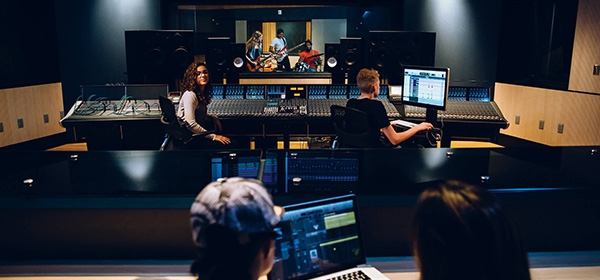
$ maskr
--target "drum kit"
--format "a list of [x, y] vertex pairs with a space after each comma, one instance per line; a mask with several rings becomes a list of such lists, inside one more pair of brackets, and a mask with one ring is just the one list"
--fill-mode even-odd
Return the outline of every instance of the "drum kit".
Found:
[[[297, 62], [294, 67], [293, 72], [307, 72], [309, 71], [309, 67], [306, 63], [302, 62]], [[306, 58], [312, 58], [317, 57], [315, 58], [316, 66], [318, 67], [322, 64], [322, 60], [320, 56], [324, 55], [322, 54], [317, 54]]]
[[302, 62], [297, 62], [293, 70], [295, 72], [308, 72], [309, 67], [306, 63]]

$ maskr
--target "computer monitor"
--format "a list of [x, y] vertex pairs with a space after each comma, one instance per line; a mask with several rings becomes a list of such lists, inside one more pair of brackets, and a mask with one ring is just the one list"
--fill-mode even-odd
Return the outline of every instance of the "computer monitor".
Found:
[[285, 151], [284, 166], [283, 165], [285, 180], [284, 193], [342, 193], [357, 192], [359, 184], [360, 162], [360, 153], [356, 151], [337, 151], [332, 153], [331, 151], [301, 150]]
[[435, 124], [437, 121], [437, 110], [445, 111], [446, 107], [449, 85], [449, 79], [450, 69], [448, 68], [421, 66], [404, 66], [403, 70], [404, 76], [401, 99], [402, 104], [411, 105], [419, 107], [423, 107], [427, 109], [426, 117], [426, 121]]
[[261, 177], [261, 155], [259, 150], [246, 150], [242, 151], [228, 152], [224, 152], [214, 153], [210, 155], [211, 173], [211, 180], [215, 181], [220, 178], [233, 177], [251, 178], [256, 179]]

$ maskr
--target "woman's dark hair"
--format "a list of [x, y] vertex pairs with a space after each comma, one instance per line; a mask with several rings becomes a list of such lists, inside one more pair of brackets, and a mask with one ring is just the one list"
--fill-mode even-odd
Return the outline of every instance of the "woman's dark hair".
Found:
[[[191, 91], [197, 94], [199, 102], [205, 105], [209, 104], [211, 101], [213, 93], [212, 80], [210, 73], [210, 71], [205, 63], [201, 62], [192, 62], [185, 72], [181, 85], [182, 91]], [[199, 87], [196, 81], [198, 76], [197, 69], [200, 65], [206, 67], [209, 72], [209, 76], [208, 83], [204, 88], [205, 89], [201, 92]]]
[[215, 279], [230, 280], [250, 280], [251, 276], [250, 271], [254, 261], [259, 252], [266, 241], [274, 238], [274, 233], [262, 233], [250, 234], [247, 239], [241, 242], [239, 236], [232, 230], [226, 227], [218, 225], [211, 225], [206, 232], [206, 242], [207, 246], [204, 248], [199, 248], [198, 258], [191, 264], [191, 273], [197, 276], [199, 280], [211, 280]]
[[530, 279], [529, 268], [527, 256], [515, 226], [493, 196], [488, 192], [478, 187], [461, 183], [457, 181], [449, 181], [437, 187], [425, 190], [419, 198], [414, 218], [413, 247], [416, 262], [421, 272], [421, 280], [428, 280], [433, 279], [490, 280], [510, 279], [515, 280]]

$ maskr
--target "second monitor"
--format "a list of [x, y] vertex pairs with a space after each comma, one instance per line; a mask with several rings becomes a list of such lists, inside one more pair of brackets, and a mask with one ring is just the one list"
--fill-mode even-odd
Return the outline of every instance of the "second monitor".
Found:
[[404, 66], [403, 72], [404, 74], [403, 85], [398, 95], [395, 88], [391, 87], [390, 92], [390, 101], [395, 102], [399, 102], [406, 105], [411, 105], [419, 107], [423, 107], [427, 109], [426, 116], [426, 121], [435, 125], [437, 121], [437, 110], [445, 111], [446, 109], [449, 84], [449, 79], [450, 69], [446, 68], [422, 66]]

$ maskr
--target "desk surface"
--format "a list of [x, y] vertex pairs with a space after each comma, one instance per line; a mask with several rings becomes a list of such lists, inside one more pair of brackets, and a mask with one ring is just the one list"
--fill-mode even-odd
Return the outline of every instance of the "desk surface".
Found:
[[[70, 263], [45, 263], [37, 262], [33, 264], [22, 263], [14, 264], [0, 263], [0, 280], [44, 280], [71, 279], [94, 280], [141, 280], [145, 279], [196, 280], [188, 273], [190, 261], [121, 261], [117, 263], [109, 261], [92, 261], [74, 264], [75, 260]], [[542, 280], [546, 279], [583, 280], [600, 279], [600, 253], [596, 250], [586, 252], [538, 253], [529, 253], [531, 279]], [[410, 256], [369, 262], [379, 269], [391, 280], [416, 280], [420, 277]]]

